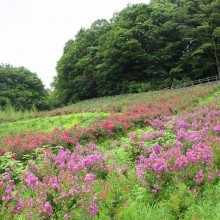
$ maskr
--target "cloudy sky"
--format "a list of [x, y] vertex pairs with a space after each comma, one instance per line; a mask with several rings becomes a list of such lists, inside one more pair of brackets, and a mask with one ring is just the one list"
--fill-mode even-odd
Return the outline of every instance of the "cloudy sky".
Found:
[[49, 88], [49, 86], [56, 74], [56, 63], [62, 55], [64, 45], [66, 41], [74, 37], [81, 27], [90, 28], [91, 23], [98, 19], [104, 18], [108, 20], [113, 16], [113, 13], [121, 10], [126, 7], [128, 3], [134, 4], [137, 3], [148, 3], [148, 0], [0, 0], [0, 63], [7, 63], [17, 67], [22, 65], [31, 71], [37, 73], [43, 82], [45, 86]]

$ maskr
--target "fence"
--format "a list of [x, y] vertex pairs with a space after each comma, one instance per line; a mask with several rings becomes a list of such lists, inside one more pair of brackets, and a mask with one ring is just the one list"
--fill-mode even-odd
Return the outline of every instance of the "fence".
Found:
[[168, 89], [176, 89], [180, 88], [193, 86], [201, 84], [212, 83], [218, 82], [220, 80], [220, 76], [212, 76], [214, 77], [210, 77], [206, 78], [193, 81], [183, 83], [175, 86], [171, 86], [171, 88], [165, 88]]

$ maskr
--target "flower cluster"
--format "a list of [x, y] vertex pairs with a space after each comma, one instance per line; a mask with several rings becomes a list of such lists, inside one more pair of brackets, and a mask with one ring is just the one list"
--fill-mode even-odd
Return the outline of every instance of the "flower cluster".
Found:
[[26, 217], [31, 218], [46, 218], [54, 216], [54, 215], [67, 218], [71, 216], [76, 215], [82, 210], [83, 212], [93, 216], [97, 214], [99, 210], [98, 203], [97, 205], [98, 199], [94, 190], [97, 185], [102, 182], [109, 169], [106, 163], [106, 159], [94, 143], [90, 143], [83, 148], [78, 144], [73, 152], [71, 152], [67, 149], [60, 148], [55, 155], [50, 148], [43, 150], [44, 157], [40, 161], [40, 163], [35, 165], [31, 164], [28, 167], [26, 171], [19, 176], [20, 184], [15, 184], [10, 170], [0, 176], [0, 191], [2, 194], [2, 199], [5, 209], [5, 213], [12, 211], [15, 216], [25, 212]]
[[[194, 185], [212, 181], [218, 177], [218, 166], [215, 162], [215, 158], [219, 153], [219, 148], [216, 148], [220, 142], [218, 137], [218, 126], [220, 115], [220, 110], [208, 109], [200, 109], [194, 110], [194, 113], [189, 113], [166, 121], [162, 119], [154, 119], [151, 123], [157, 130], [147, 134], [143, 134], [138, 138], [139, 144], [132, 150], [135, 152], [139, 151], [139, 155], [137, 154], [136, 162], [138, 179], [144, 185], [157, 183], [158, 181], [162, 183], [164, 179], [168, 178], [172, 179], [174, 174], [179, 180], [188, 182], [190, 188]], [[172, 130], [172, 134], [175, 138], [170, 138], [170, 142], [166, 141], [159, 144], [161, 137], [169, 139], [170, 129]], [[153, 188], [153, 193], [157, 192]], [[160, 130], [163, 126], [163, 132]], [[155, 174], [155, 179], [153, 178], [153, 174]], [[132, 137], [130, 142], [133, 142]], [[137, 136], [136, 139], [137, 144]]]

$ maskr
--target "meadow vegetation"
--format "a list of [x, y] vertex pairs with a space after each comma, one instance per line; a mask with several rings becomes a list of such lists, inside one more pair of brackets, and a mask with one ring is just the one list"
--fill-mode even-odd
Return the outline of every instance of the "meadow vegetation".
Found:
[[212, 76], [220, 77], [220, 0], [190, 0], [186, 1], [160, 0], [151, 0], [149, 4], [129, 4], [121, 11], [114, 14], [110, 21], [99, 19], [93, 22], [90, 28], [81, 28], [75, 37], [65, 44], [62, 57], [57, 61], [57, 75], [51, 85], [52, 90], [46, 89], [36, 74], [23, 67], [14, 67], [8, 64], [0, 64], [0, 219], [9, 220], [43, 219], [54, 220], [66, 219], [81, 220], [115, 220], [164, 220], [191, 219], [195, 220], [220, 219], [220, 87], [219, 83], [169, 90], [164, 88], [173, 88], [182, 83]]
[[[220, 171], [220, 96], [219, 98], [220, 84], [205, 85], [182, 89], [121, 96], [86, 101], [50, 112], [36, 112], [35, 119], [1, 123], [0, 152], [0, 204], [1, 208], [0, 219], [132, 219], [218, 219], [220, 208], [220, 185], [219, 181]], [[23, 128], [22, 133], [18, 133], [19, 127]]]
[[90, 113], [84, 112], [86, 113], [80, 113], [64, 115], [60, 116], [42, 117], [38, 117], [33, 119], [21, 121], [0, 123], [0, 136], [6, 136], [12, 134], [17, 134], [34, 131], [51, 131], [55, 128], [58, 127], [61, 129], [70, 129], [75, 126], [73, 125], [80, 124], [81, 126], [85, 126], [88, 125], [90, 121], [100, 118], [104, 119], [108, 114], [106, 113]]

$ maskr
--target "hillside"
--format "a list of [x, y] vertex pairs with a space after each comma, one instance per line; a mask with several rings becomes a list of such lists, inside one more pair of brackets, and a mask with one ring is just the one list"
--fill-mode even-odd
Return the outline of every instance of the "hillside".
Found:
[[[152, 0], [147, 4], [128, 4], [126, 8], [113, 14], [111, 20], [99, 19], [93, 22], [89, 28], [81, 28], [76, 35], [65, 43], [62, 56], [57, 62], [56, 70], [57, 74], [54, 78], [50, 89], [46, 89], [37, 74], [23, 67], [15, 67], [9, 64], [0, 64], [0, 220], [37, 220], [41, 219], [52, 220], [68, 219], [75, 220], [193, 220], [220, 220], [220, 62], [220, 0]], [[45, 68], [36, 54], [29, 58], [38, 66]], [[27, 34], [31, 41], [31, 45], [35, 45], [36, 41]], [[54, 17], [49, 15], [52, 26]], [[41, 47], [45, 52], [48, 44]], [[53, 27], [48, 25], [47, 29], [52, 31]], [[33, 53], [35, 47], [29, 47]]]
[[12, 121], [5, 120], [0, 123], [0, 189], [1, 205], [0, 219], [6, 216], [11, 219], [133, 219], [219, 219], [220, 187], [219, 183], [220, 169], [220, 121], [220, 84], [210, 84], [174, 90], [167, 90], [94, 99], [77, 103], [62, 109], [58, 109], [51, 112], [37, 112], [24, 120], [19, 119], [20, 115], [11, 117]]

